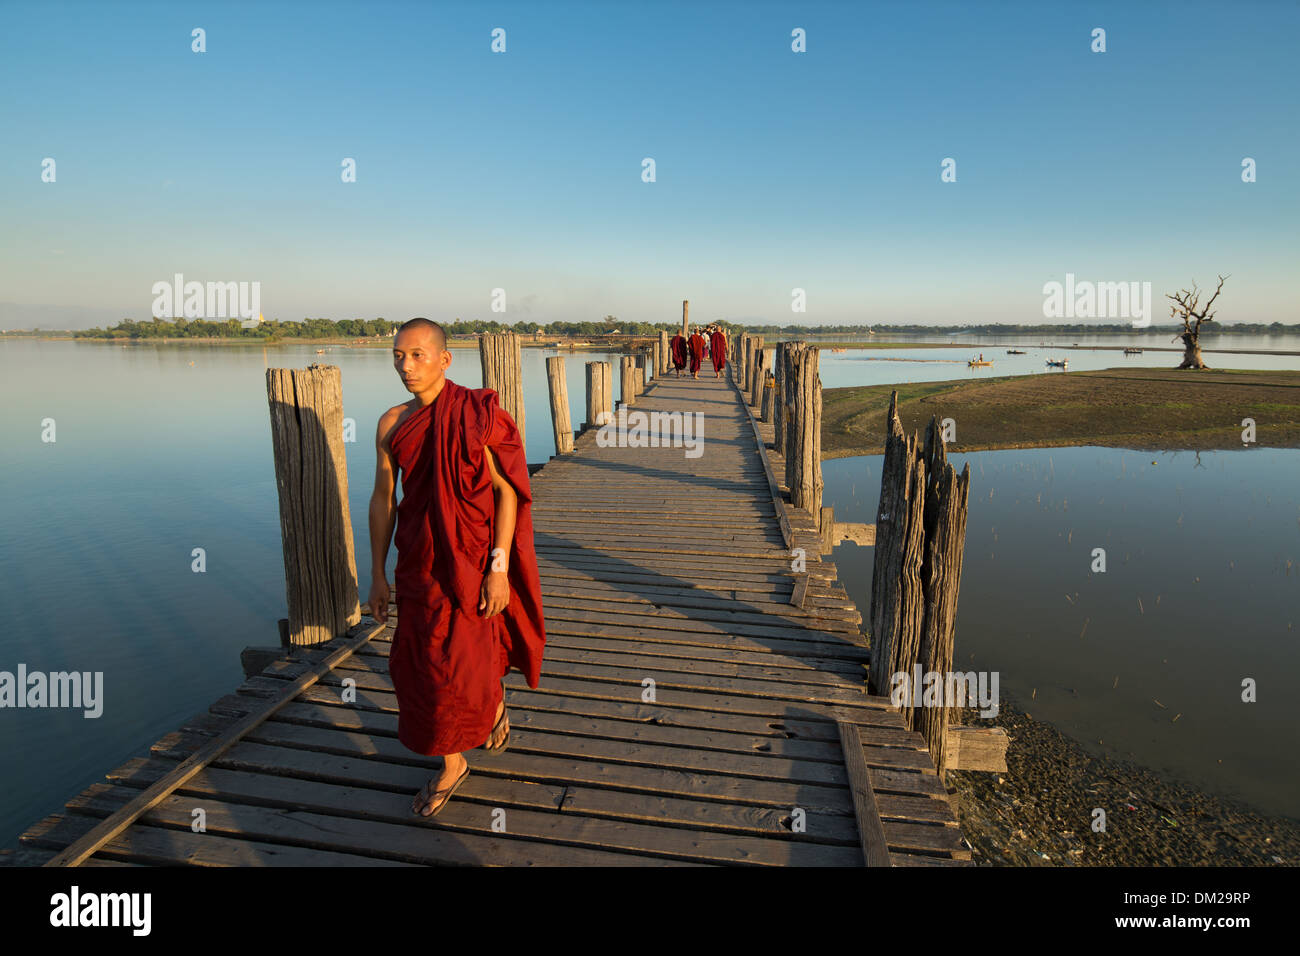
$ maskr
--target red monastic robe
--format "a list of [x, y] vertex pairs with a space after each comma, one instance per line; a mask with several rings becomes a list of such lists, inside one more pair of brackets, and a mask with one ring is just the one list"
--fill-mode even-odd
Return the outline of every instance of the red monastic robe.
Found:
[[[388, 666], [399, 708], [398, 737], [407, 748], [427, 756], [457, 753], [481, 746], [490, 735], [502, 694], [501, 679], [513, 666], [522, 672], [531, 688], [538, 687], [545, 637], [540, 583], [534, 547], [528, 469], [516, 424], [491, 389], [468, 389], [448, 380], [435, 401], [409, 415], [393, 434], [391, 445], [401, 478], [403, 496], [399, 504], [395, 540], [398, 554], [395, 572], [397, 623]], [[486, 620], [478, 611], [483, 578], [490, 568], [496, 506], [484, 446], [496, 453], [501, 472], [518, 494], [516, 527], [508, 563], [509, 605], [500, 613]]]
[[670, 343], [670, 350], [674, 367], [679, 370], [683, 368], [687, 365], [688, 357], [688, 352], [687, 341], [685, 337], [679, 334], [674, 336]]
[[699, 371], [702, 363], [704, 350], [704, 337], [697, 332], [692, 335], [689, 340], [690, 360], [690, 372], [693, 374]]
[[710, 336], [710, 356], [716, 372], [721, 372], [725, 366], [725, 351], [726, 347], [724, 334], [720, 331], [716, 330]]

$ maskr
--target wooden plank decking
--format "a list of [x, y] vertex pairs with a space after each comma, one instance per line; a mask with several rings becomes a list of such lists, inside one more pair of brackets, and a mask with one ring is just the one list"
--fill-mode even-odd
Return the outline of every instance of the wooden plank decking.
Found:
[[[703, 864], [810, 865], [969, 865], [969, 854], [924, 744], [884, 698], [867, 696], [861, 615], [821, 556], [813, 520], [780, 499], [781, 462], [761, 446], [771, 427], [753, 421], [732, 383], [702, 379], [660, 379], [635, 405], [636, 410], [704, 412], [703, 455], [689, 459], [682, 448], [600, 448], [593, 430], [579, 437], [574, 454], [553, 460], [533, 476], [535, 534], [545, 599], [548, 640], [541, 687], [532, 691], [515, 672], [507, 680], [512, 733], [506, 753], [470, 752], [471, 776], [438, 817], [413, 817], [409, 800], [439, 762], [408, 752], [396, 739], [396, 703], [386, 669], [395, 616], [382, 628], [367, 621], [350, 634], [375, 633], [300, 693], [287, 693], [291, 683], [348, 642], [346, 637], [276, 663], [153, 745], [149, 758], [130, 760], [25, 833], [13, 863], [44, 864], [244, 718], [292, 697], [89, 858], [85, 864], [302, 865], [680, 865]], [[790, 546], [807, 550], [807, 576], [792, 572]], [[190, 827], [201, 808], [207, 832]]]

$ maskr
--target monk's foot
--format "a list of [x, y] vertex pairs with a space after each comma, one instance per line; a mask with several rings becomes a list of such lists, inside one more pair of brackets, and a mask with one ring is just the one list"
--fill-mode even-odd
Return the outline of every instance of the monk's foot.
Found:
[[430, 778], [416, 795], [412, 803], [412, 812], [427, 817], [439, 812], [468, 773], [468, 764], [462, 754], [450, 754], [445, 757], [442, 772], [436, 777]]
[[500, 749], [508, 737], [509, 733], [509, 720], [505, 712], [504, 698], [496, 711], [494, 722], [494, 728], [484, 745], [484, 749], [491, 751], [496, 751]]

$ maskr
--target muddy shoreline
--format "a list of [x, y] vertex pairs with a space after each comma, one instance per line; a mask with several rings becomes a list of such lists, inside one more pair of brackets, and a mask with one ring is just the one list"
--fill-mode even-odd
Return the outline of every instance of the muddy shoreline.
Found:
[[[1049, 724], [1004, 700], [996, 717], [983, 719], [971, 708], [962, 713], [963, 724], [1003, 727], [1011, 738], [1006, 773], [954, 772], [949, 774], [950, 798], [978, 866], [1289, 866], [1300, 864], [1300, 821], [1267, 815], [1236, 801], [1214, 795], [1126, 760], [1093, 754]], [[1105, 810], [1105, 832], [1093, 831], [1096, 807]]]

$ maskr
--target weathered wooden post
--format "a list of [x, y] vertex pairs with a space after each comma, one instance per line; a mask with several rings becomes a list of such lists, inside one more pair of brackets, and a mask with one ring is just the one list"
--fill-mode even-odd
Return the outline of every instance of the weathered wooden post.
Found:
[[787, 486], [788, 488], [789, 460], [788, 451], [793, 394], [792, 386], [797, 360], [797, 355], [808, 347], [802, 342], [783, 342], [778, 345], [779, 362], [776, 373], [776, 393], [774, 399], [775, 428], [774, 433], [774, 451], [787, 457]]
[[653, 377], [656, 379], [662, 375], [662, 354], [660, 341], [657, 339], [653, 342], [651, 351], [653, 372]]
[[805, 346], [793, 353], [794, 357], [790, 392], [793, 400], [787, 409], [788, 415], [785, 456], [787, 486], [790, 492], [792, 505], [808, 512], [815, 520], [819, 519], [822, 500], [823, 482], [820, 459], [821, 384], [818, 372], [819, 349]]
[[620, 370], [621, 374], [620, 385], [620, 399], [623, 404], [629, 406], [634, 405], [636, 396], [635, 387], [634, 360], [629, 356], [625, 356], [620, 359]]
[[[637, 355], [638, 371], [641, 375], [643, 385], [650, 380], [650, 364], [651, 358], [648, 350], [643, 349], [639, 349]], [[639, 395], [643, 392], [643, 387], [637, 391]]]
[[[941, 680], [945, 691], [953, 684], [950, 678], [969, 491], [969, 464], [959, 477], [947, 461], [937, 418], [928, 427], [923, 445], [917, 434], [905, 435], [897, 413], [897, 394], [893, 393], [889, 408], [878, 514], [870, 611], [871, 645], [870, 684], [877, 694], [891, 694], [894, 676], [900, 674], [906, 688], [914, 688], [917, 667], [926, 681]], [[992, 743], [994, 754], [980, 753], [984, 765], [962, 764], [960, 756], [950, 761], [947, 735], [953, 701], [945, 699], [941, 706], [928, 706], [906, 693], [901, 710], [907, 726], [923, 734], [942, 779], [947, 769], [993, 769], [1005, 750], [1005, 734]]]
[[750, 403], [756, 410], [761, 408], [763, 397], [763, 393], [767, 372], [770, 366], [774, 350], [762, 348], [761, 342], [755, 353], [755, 371], [753, 376], [752, 391]]
[[340, 368], [314, 364], [306, 369], [267, 368], [266, 378], [280, 514], [288, 612], [288, 642], [294, 645], [312, 645], [335, 639], [361, 620], [343, 438], [343, 417]]
[[657, 370], [656, 375], [662, 375], [667, 373], [671, 368], [671, 356], [669, 344], [670, 337], [668, 332], [661, 330], [659, 334], [659, 346]]
[[638, 396], [644, 394], [645, 387], [644, 374], [644, 369], [640, 367], [635, 367], [633, 371], [634, 381], [634, 393]]
[[586, 427], [598, 427], [606, 423], [613, 414], [612, 391], [612, 366], [610, 362], [586, 362]]
[[522, 382], [522, 365], [519, 338], [514, 332], [483, 333], [479, 340], [483, 387], [494, 389], [498, 394], [501, 407], [511, 415], [518, 428], [521, 444], [525, 442], [525, 415]]
[[764, 380], [762, 394], [760, 420], [764, 422], [771, 422], [773, 418], [775, 379], [772, 371], [768, 370], [764, 374]]
[[565, 454], [573, 451], [573, 435], [567, 391], [567, 379], [564, 359], [560, 356], [546, 358], [548, 387], [557, 454]]

